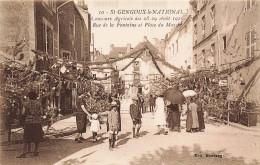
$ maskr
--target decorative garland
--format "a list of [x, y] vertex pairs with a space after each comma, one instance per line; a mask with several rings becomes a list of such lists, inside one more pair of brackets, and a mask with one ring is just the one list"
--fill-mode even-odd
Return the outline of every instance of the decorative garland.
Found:
[[232, 69], [226, 69], [218, 73], [221, 74], [232, 74], [232, 73], [242, 69], [249, 66], [254, 62], [260, 59], [260, 56], [256, 57], [253, 57], [252, 59], [245, 62], [240, 65], [239, 65]]
[[142, 52], [141, 50], [132, 61], [119, 71], [123, 71], [129, 67], [135, 60], [141, 56]]
[[152, 53], [149, 51], [150, 55], [151, 55], [152, 59], [153, 62], [156, 67], [156, 68], [163, 77], [165, 78], [165, 75], [164, 74], [159, 67]]

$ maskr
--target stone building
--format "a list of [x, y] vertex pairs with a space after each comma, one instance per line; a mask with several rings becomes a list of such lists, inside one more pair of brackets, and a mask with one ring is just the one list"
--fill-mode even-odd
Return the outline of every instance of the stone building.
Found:
[[179, 68], [186, 70], [195, 68], [193, 64], [193, 56], [192, 35], [193, 31], [192, 16], [189, 14], [187, 14], [182, 17], [182, 22], [177, 26], [172, 29], [171, 32], [167, 33], [166, 36], [165, 58], [166, 61]]
[[252, 0], [227, 1], [215, 0], [210, 1], [204, 0], [191, 0], [190, 3], [193, 9], [193, 26], [194, 30], [193, 37], [193, 58], [198, 70], [209, 69], [216, 69], [220, 72], [220, 76], [227, 76], [228, 95], [227, 98], [231, 103], [239, 102], [243, 100], [248, 103], [253, 103], [259, 106], [260, 104], [260, 98], [259, 91], [260, 87], [259, 72], [260, 71], [259, 64], [259, 49], [260, 51], [259, 42], [260, 25], [259, 16], [259, 8], [260, 2]]
[[[35, 70], [40, 71], [46, 70], [49, 71], [50, 67], [50, 59], [57, 58], [59, 61], [68, 60], [76, 62], [86, 61], [90, 61], [90, 50], [89, 52], [91, 34], [90, 30], [90, 18], [86, 23], [78, 7], [73, 1], [66, 0], [62, 1], [56, 1], [52, 0], [46, 1], [19, 1], [15, 2], [1, 1], [0, 4], [0, 37], [2, 38], [0, 42], [0, 49], [1, 53], [12, 58], [15, 56], [15, 60], [19, 60], [20, 56], [25, 56], [21, 60], [24, 64], [33, 63], [35, 64]], [[72, 83], [68, 84], [62, 82], [62, 86], [57, 95], [55, 100], [55, 104], [64, 114], [64, 112], [73, 108], [72, 97], [76, 97], [73, 87]], [[48, 56], [38, 56], [38, 53], [34, 54], [31, 50], [36, 50], [44, 53]], [[20, 50], [19, 54], [15, 53], [14, 48], [18, 46]], [[59, 72], [60, 68], [56, 66], [55, 74], [60, 74]], [[88, 12], [86, 17], [89, 17]]]

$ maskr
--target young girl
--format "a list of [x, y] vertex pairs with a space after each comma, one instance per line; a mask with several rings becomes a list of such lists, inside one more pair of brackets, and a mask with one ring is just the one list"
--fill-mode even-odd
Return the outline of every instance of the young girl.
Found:
[[92, 132], [93, 137], [93, 141], [94, 143], [97, 142], [97, 132], [98, 132], [100, 128], [100, 124], [98, 119], [98, 115], [96, 113], [92, 114], [91, 118], [93, 119], [90, 119], [91, 125], [90, 129]]

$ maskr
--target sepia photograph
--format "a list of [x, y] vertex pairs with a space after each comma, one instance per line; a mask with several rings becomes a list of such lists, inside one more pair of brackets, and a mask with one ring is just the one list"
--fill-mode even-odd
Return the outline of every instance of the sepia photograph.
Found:
[[260, 16], [260, 0], [0, 0], [0, 152], [0, 164], [7, 165], [260, 165]]

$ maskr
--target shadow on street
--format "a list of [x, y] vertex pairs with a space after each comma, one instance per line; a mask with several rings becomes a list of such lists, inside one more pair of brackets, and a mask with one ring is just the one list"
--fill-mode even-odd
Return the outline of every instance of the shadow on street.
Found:
[[[161, 148], [160, 149], [155, 151], [155, 154], [147, 153], [149, 154], [142, 154], [142, 156], [134, 158], [130, 163], [132, 165], [148, 164], [153, 165], [164, 164], [162, 165], [185, 164], [192, 164], [197, 165], [195, 164], [202, 165], [200, 164], [213, 165], [218, 164], [239, 165], [243, 165], [247, 164], [244, 158], [242, 157], [227, 157], [228, 154], [224, 150], [218, 151], [210, 151], [206, 150], [204, 151], [201, 149], [199, 144], [195, 144], [194, 146], [194, 150], [193, 151], [189, 150], [189, 148], [185, 146], [183, 146], [181, 150], [176, 147], [170, 147], [166, 150]], [[222, 158], [218, 157], [206, 157], [207, 153], [209, 155], [220, 155], [224, 156]], [[249, 164], [251, 165], [257, 165], [260, 163], [256, 160], [255, 160]], [[198, 156], [196, 158], [195, 154], [201, 155], [202, 157]]]

